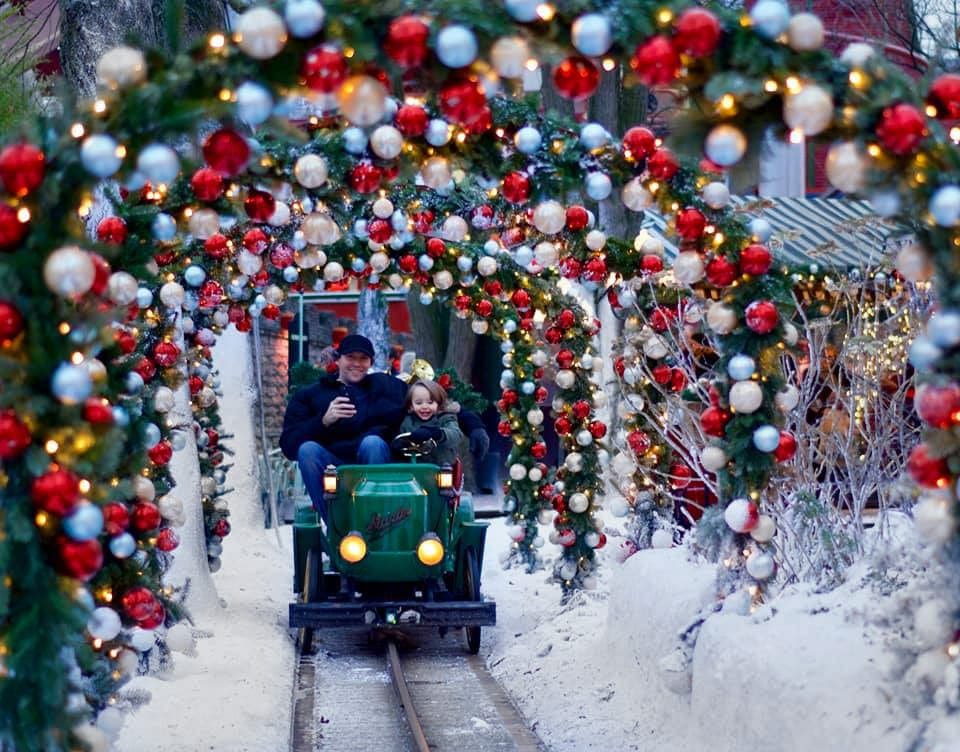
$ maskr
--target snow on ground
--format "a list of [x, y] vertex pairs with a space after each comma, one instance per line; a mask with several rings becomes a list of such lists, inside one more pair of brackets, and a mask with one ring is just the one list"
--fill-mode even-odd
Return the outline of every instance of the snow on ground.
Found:
[[[561, 605], [559, 587], [549, 581], [547, 571], [503, 570], [498, 559], [510, 544], [502, 521], [494, 521], [489, 532], [483, 579], [484, 592], [498, 601], [498, 626], [484, 629], [482, 650], [495, 677], [504, 685], [530, 724], [553, 752], [607, 750], [732, 752], [755, 747], [794, 752], [822, 749], [879, 752], [905, 752], [919, 729], [902, 704], [905, 664], [896, 662], [889, 638], [895, 613], [907, 601], [878, 597], [862, 567], [844, 586], [823, 595], [799, 586], [750, 616], [714, 614], [700, 632], [693, 655], [692, 676], [670, 662], [679, 634], [713, 598], [714, 566], [691, 561], [685, 549], [642, 551], [620, 565], [613, 554], [616, 538], [601, 553], [603, 564], [598, 588]], [[128, 687], [151, 691], [153, 701], [127, 718], [114, 749], [121, 752], [181, 749], [215, 752], [275, 752], [288, 746], [294, 648], [286, 623], [291, 581], [291, 529], [264, 530], [254, 466], [249, 373], [235, 364], [245, 362], [246, 338], [228, 333], [215, 350], [224, 384], [223, 417], [237, 455], [229, 477], [232, 532], [225, 542], [224, 567], [213, 577], [222, 607], [203, 606], [196, 628], [210, 635], [197, 641], [195, 656], [176, 655], [175, 669], [163, 675], [138, 677]], [[919, 747], [942, 752], [955, 748], [960, 728], [957, 718], [926, 715], [942, 744]]]

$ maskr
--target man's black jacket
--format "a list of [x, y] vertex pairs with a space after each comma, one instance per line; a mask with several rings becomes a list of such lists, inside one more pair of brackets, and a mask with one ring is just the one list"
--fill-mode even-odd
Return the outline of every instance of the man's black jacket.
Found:
[[[366, 376], [358, 385], [348, 385], [339, 381], [335, 375], [324, 376], [316, 383], [297, 391], [290, 401], [286, 410], [279, 445], [287, 459], [296, 460], [299, 447], [306, 441], [316, 441], [345, 462], [355, 463], [358, 446], [363, 437], [372, 434], [381, 436], [388, 442], [395, 436], [403, 416], [407, 385], [395, 377], [381, 373], [373, 373]], [[341, 419], [326, 428], [321, 420], [332, 400], [338, 396], [348, 396], [356, 408], [356, 414], [348, 419]]]

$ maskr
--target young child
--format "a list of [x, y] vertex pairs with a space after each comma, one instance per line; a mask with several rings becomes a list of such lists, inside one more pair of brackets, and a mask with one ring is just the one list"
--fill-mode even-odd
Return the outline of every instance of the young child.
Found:
[[456, 459], [459, 447], [464, 437], [458, 425], [457, 413], [460, 405], [449, 400], [444, 389], [432, 380], [419, 379], [412, 384], [407, 391], [406, 406], [408, 414], [401, 423], [400, 433], [410, 433], [415, 441], [435, 440], [437, 444], [436, 448], [422, 459], [439, 465], [451, 463]]

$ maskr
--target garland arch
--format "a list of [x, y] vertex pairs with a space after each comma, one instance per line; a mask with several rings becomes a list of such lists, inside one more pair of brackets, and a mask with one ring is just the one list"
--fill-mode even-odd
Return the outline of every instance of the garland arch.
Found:
[[[99, 98], [44, 124], [0, 151], [0, 284], [2, 519], [0, 606], [0, 737], [22, 748], [73, 748], [88, 728], [77, 723], [102, 708], [131, 667], [130, 628], [152, 629], [180, 618], [178, 605], [160, 579], [174, 542], [166, 532], [179, 514], [166, 465], [192, 426], [171, 417], [174, 389], [188, 390], [208, 409], [213, 382], [203, 359], [223, 326], [250, 329], [254, 315], [275, 315], [285, 289], [354, 274], [400, 275], [421, 284], [425, 300], [440, 294], [504, 343], [502, 430], [514, 436], [508, 497], [514, 499], [518, 557], [531, 561], [537, 542], [536, 517], [549, 504], [558, 512], [554, 540], [564, 547], [557, 573], [566, 588], [589, 584], [595, 548], [604, 542], [592, 515], [601, 489], [598, 445], [607, 428], [592, 416], [603, 400], [586, 378], [599, 359], [589, 349], [597, 324], [554, 287], [559, 274], [596, 285], [663, 269], [656, 251], [606, 237], [583, 207], [558, 204], [585, 171], [584, 193], [601, 201], [620, 183], [624, 204], [638, 211], [655, 205], [671, 216], [684, 245], [672, 274], [683, 283], [714, 287], [722, 374], [735, 356], [753, 358], [763, 403], [753, 414], [729, 413], [724, 375], [709, 417], [720, 450], [724, 505], [737, 500], [740, 519], [754, 517], [775, 464], [771, 452], [782, 440], [775, 396], [783, 386], [766, 353], [789, 344], [790, 334], [776, 310], [786, 279], [756, 250], [748, 227], [703, 191], [715, 183], [686, 167], [646, 129], [633, 129], [621, 144], [589, 125], [578, 130], [497, 94], [549, 63], [556, 88], [578, 101], [591, 95], [602, 73], [624, 63], [639, 84], [682, 84], [695, 107], [688, 119], [715, 168], [739, 161], [760, 126], [786, 127], [792, 135], [833, 141], [827, 172], [838, 188], [872, 195], [893, 217], [922, 217], [915, 230], [936, 264], [943, 306], [958, 305], [954, 256], [960, 212], [958, 151], [935, 118], [960, 116], [960, 81], [947, 75], [933, 81], [925, 108], [911, 82], [867, 49], [856, 48], [839, 60], [821, 50], [824, 28], [815, 18], [763, 0], [747, 15], [670, 3], [635, 2], [619, 7], [615, 29], [600, 7], [507, 0], [505, 10], [440, 0], [399, 16], [377, 5], [290, 0], [243, 13], [233, 34], [212, 34], [190, 53], [171, 60], [123, 47], [112, 51], [99, 64]], [[937, 421], [910, 461], [916, 479], [934, 490], [922, 503], [926, 525], [951, 541], [954, 499], [944, 494], [960, 468], [960, 449], [948, 422]], [[956, 389], [960, 315], [948, 310], [916, 348], [915, 363], [936, 373], [949, 397]], [[570, 455], [556, 475], [540, 465], [544, 367], [557, 364], [557, 410]], [[323, 113], [306, 117], [307, 139], [279, 124], [297, 113], [297, 87], [306, 84]], [[85, 234], [96, 185], [102, 180], [116, 213], [98, 224], [96, 243]], [[256, 150], [241, 133], [256, 125], [264, 135]], [[910, 274], [923, 269], [925, 257], [915, 248]], [[614, 291], [622, 301], [631, 295], [626, 283]], [[199, 359], [185, 372], [187, 348]], [[395, 110], [387, 89], [404, 99]]]

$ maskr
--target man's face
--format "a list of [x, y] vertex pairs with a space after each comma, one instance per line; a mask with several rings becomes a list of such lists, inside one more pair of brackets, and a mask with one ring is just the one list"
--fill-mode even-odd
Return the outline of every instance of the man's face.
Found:
[[372, 365], [372, 359], [365, 354], [357, 352], [342, 354], [338, 361], [340, 380], [349, 384], [357, 384], [365, 377], [369, 369]]

